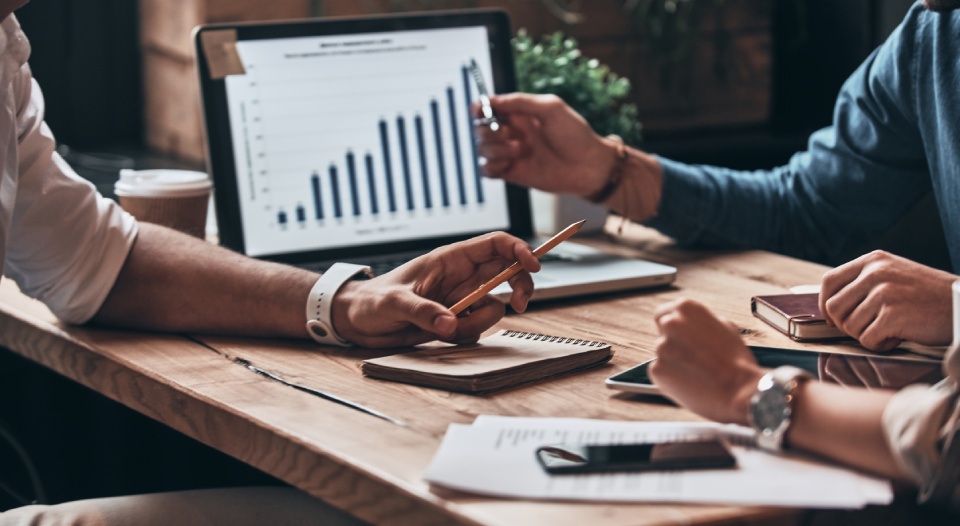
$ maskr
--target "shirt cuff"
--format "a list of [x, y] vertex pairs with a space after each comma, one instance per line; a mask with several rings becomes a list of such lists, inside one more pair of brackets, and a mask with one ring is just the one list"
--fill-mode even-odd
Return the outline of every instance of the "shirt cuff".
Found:
[[77, 268], [76, 285], [66, 288], [63, 294], [44, 300], [59, 319], [67, 323], [76, 324], [86, 323], [99, 311], [113, 287], [137, 238], [139, 230], [136, 220], [112, 201], [98, 195], [97, 199], [110, 211], [104, 214], [104, 223], [92, 242], [88, 252], [88, 258]]
[[958, 402], [958, 393], [953, 383], [948, 378], [934, 386], [916, 385], [906, 387], [891, 398], [883, 412], [882, 423], [892, 455], [903, 471], [920, 486], [920, 501], [937, 501], [950, 498], [956, 491], [957, 480], [960, 469], [960, 437], [956, 436], [960, 425], [960, 406]]
[[657, 156], [663, 174], [661, 199], [656, 215], [644, 225], [653, 228], [675, 239], [681, 244], [687, 245], [696, 242], [703, 230], [704, 220], [712, 204], [709, 195], [707, 179], [698, 167], [681, 163]]

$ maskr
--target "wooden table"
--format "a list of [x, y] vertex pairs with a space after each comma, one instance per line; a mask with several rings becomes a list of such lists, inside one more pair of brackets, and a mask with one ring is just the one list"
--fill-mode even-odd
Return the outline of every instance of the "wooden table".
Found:
[[[358, 517], [376, 524], [619, 524], [796, 522], [797, 510], [724, 506], [552, 503], [484, 498], [431, 488], [421, 477], [450, 422], [469, 423], [478, 415], [559, 416], [627, 420], [690, 420], [698, 417], [674, 406], [604, 389], [604, 378], [652, 356], [656, 333], [651, 313], [664, 301], [681, 297], [697, 298], [737, 324], [750, 344], [799, 347], [751, 316], [748, 302], [752, 295], [784, 292], [793, 285], [818, 283], [825, 267], [764, 252], [692, 252], [673, 249], [669, 242], [632, 225], [615, 251], [675, 265], [680, 270], [675, 285], [669, 288], [532, 306], [525, 315], [509, 315], [498, 327], [603, 340], [612, 343], [616, 353], [609, 365], [578, 374], [483, 397], [457, 394], [364, 378], [359, 371], [360, 360], [377, 355], [376, 351], [321, 349], [308, 342], [168, 335], [69, 327], [58, 322], [42, 304], [21, 295], [8, 279], [0, 284], [0, 344], [185, 434], [283, 480]], [[295, 390], [255, 374], [233, 361], [238, 356], [293, 381], [329, 392], [380, 411], [408, 423], [403, 427]]]

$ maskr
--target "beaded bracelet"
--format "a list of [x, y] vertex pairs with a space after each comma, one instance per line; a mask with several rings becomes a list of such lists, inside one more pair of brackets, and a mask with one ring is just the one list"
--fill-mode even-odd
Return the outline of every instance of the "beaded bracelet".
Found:
[[615, 142], [616, 148], [616, 158], [614, 166], [610, 170], [606, 183], [598, 192], [586, 197], [586, 199], [596, 204], [600, 204], [606, 201], [618, 188], [623, 178], [623, 169], [628, 156], [628, 150], [621, 137], [617, 135], [609, 135], [606, 138]]

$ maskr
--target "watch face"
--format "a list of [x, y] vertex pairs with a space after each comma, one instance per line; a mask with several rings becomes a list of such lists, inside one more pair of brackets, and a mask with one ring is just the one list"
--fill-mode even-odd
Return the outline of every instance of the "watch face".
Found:
[[774, 430], [781, 426], [784, 421], [789, 415], [790, 409], [787, 399], [786, 392], [779, 386], [775, 384], [760, 392], [760, 397], [756, 404], [751, 404], [751, 415], [756, 428], [762, 430]]

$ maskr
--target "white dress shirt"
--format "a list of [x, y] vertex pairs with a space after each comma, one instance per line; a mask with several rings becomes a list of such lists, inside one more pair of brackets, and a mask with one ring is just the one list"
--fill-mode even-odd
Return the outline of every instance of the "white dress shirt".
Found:
[[[883, 426], [894, 456], [903, 468], [920, 486], [920, 498], [921, 502], [932, 501], [947, 505], [954, 509], [960, 509], [960, 346], [953, 344], [944, 357], [943, 369], [947, 378], [933, 386], [915, 385], [902, 389], [890, 401], [883, 412]], [[955, 343], [960, 341], [955, 334]]]
[[97, 312], [113, 285], [137, 234], [137, 222], [114, 202], [99, 195], [94, 186], [77, 175], [55, 151], [55, 140], [43, 120], [44, 106], [41, 92], [26, 63], [31, 47], [12, 14], [0, 24], [0, 169], [0, 261], [3, 265], [3, 275], [15, 281], [23, 292], [42, 301], [62, 320], [72, 323], [86, 322]]

